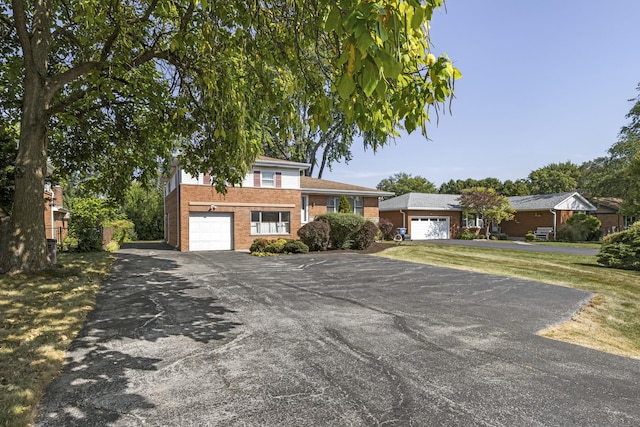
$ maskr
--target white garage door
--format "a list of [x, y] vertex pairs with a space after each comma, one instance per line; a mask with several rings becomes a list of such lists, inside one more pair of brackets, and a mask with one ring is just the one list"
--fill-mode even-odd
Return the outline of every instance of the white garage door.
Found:
[[414, 240], [445, 239], [449, 239], [449, 217], [413, 217], [411, 221], [411, 239]]
[[230, 250], [233, 248], [232, 239], [232, 226], [233, 222], [231, 213], [191, 212], [189, 218], [189, 251], [220, 250]]

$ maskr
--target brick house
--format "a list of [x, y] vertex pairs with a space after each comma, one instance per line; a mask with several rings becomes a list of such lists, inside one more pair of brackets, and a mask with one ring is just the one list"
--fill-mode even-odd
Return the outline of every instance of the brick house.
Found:
[[298, 229], [319, 214], [337, 211], [339, 198], [343, 195], [347, 196], [354, 212], [374, 221], [378, 220], [378, 197], [392, 195], [384, 191], [302, 176], [310, 164], [286, 161], [267, 157], [259, 157], [240, 187], [228, 187], [226, 195], [218, 193], [212, 185], [210, 177], [205, 173], [193, 178], [176, 165], [165, 189], [165, 239], [167, 243], [181, 251], [222, 250], [247, 250], [256, 238], [297, 238]]
[[[405, 227], [412, 240], [447, 239], [456, 238], [462, 229], [471, 228], [480, 228], [484, 226], [482, 219], [464, 214], [459, 202], [459, 195], [414, 193], [410, 193], [380, 202], [380, 216], [391, 221], [397, 227]], [[495, 232], [501, 232], [513, 237], [522, 237], [529, 231], [533, 231], [540, 227], [551, 228], [553, 233], [575, 212], [595, 212], [596, 208], [586, 198], [575, 192], [567, 193], [508, 197], [510, 204], [517, 211], [513, 221], [503, 221]]]
[[639, 218], [634, 217], [621, 214], [620, 207], [623, 200], [619, 198], [601, 197], [591, 198], [592, 203], [597, 209], [594, 215], [602, 222], [601, 228], [602, 234], [605, 235], [620, 231], [626, 230], [630, 225], [639, 220]]
[[47, 183], [45, 187], [43, 195], [45, 207], [44, 214], [44, 222], [46, 239], [54, 239], [60, 242], [68, 235], [68, 223], [71, 212], [63, 207], [63, 191], [61, 186], [57, 185], [53, 186]]

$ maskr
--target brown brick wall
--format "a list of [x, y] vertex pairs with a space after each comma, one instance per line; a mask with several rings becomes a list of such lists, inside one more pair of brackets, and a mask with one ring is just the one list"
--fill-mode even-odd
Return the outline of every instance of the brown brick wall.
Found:
[[595, 215], [601, 222], [601, 230], [604, 235], [609, 234], [616, 231], [621, 231], [623, 226], [623, 217], [616, 213], [598, 213]]
[[177, 203], [178, 193], [178, 189], [174, 189], [165, 199], [165, 239], [169, 245], [179, 248], [178, 235], [178, 207]]
[[[327, 203], [327, 195], [309, 195], [309, 220], [313, 220], [315, 216], [327, 213], [326, 207]], [[376, 219], [379, 217], [378, 198], [376, 197], [363, 197], [364, 217], [370, 219]], [[329, 197], [335, 197], [334, 195]]]
[[[181, 224], [180, 231], [180, 251], [189, 251], [188, 241], [189, 235], [189, 212], [205, 212], [209, 210], [209, 205], [197, 206], [188, 204], [189, 202], [212, 203], [222, 203], [216, 206], [215, 212], [233, 212], [233, 222], [234, 250], [249, 249], [254, 239], [261, 237], [268, 238], [297, 238], [296, 232], [300, 228], [301, 190], [269, 188], [229, 188], [226, 195], [219, 194], [212, 187], [196, 185], [180, 185]], [[290, 211], [290, 226], [291, 234], [281, 235], [251, 235], [250, 223], [251, 211]], [[268, 207], [260, 206], [225, 206], [224, 203], [250, 203], [259, 204], [283, 204], [294, 205], [293, 208]]]
[[[515, 214], [514, 220], [508, 221], [503, 221], [500, 225], [502, 232], [514, 237], [522, 237], [529, 231], [535, 231], [537, 227], [553, 227], [554, 223], [553, 214], [547, 210], [542, 211], [522, 211]], [[573, 215], [573, 211], [556, 211], [556, 228], [566, 223], [567, 219]]]

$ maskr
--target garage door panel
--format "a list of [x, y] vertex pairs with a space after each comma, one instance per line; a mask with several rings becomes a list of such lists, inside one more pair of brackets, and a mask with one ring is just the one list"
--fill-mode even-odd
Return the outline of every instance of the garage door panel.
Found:
[[229, 250], [233, 249], [233, 241], [232, 237], [233, 223], [233, 218], [231, 213], [199, 213], [191, 213], [189, 217], [189, 251], [219, 250]]
[[411, 221], [411, 236], [412, 240], [448, 239], [449, 235], [450, 221], [449, 217], [414, 217]]

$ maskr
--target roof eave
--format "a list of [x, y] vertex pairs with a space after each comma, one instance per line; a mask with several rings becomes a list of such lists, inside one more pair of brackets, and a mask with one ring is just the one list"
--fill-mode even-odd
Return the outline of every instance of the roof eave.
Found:
[[394, 193], [379, 191], [356, 190], [338, 189], [327, 189], [305, 188], [301, 188], [301, 192], [307, 194], [339, 195], [337, 194], [353, 195], [370, 196], [377, 197], [392, 196]]

